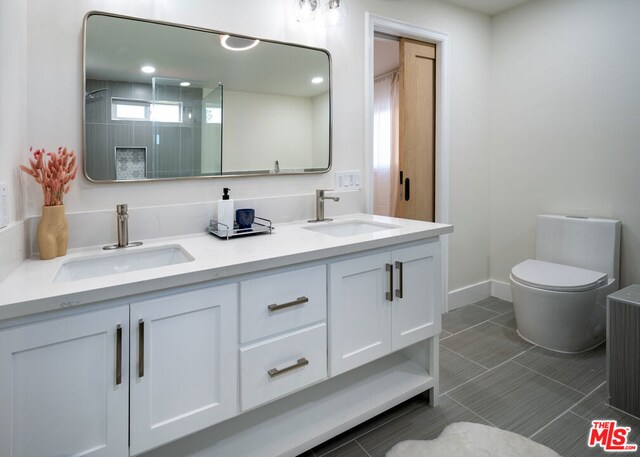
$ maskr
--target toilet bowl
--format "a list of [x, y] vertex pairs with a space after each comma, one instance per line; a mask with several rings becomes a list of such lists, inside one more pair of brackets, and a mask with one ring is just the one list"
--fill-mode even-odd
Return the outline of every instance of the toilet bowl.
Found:
[[618, 289], [618, 275], [620, 222], [601, 219], [538, 215], [536, 250], [536, 259], [525, 260], [512, 268], [510, 278], [518, 335], [531, 343], [553, 351], [572, 353], [587, 351], [603, 343], [606, 338], [606, 296]]

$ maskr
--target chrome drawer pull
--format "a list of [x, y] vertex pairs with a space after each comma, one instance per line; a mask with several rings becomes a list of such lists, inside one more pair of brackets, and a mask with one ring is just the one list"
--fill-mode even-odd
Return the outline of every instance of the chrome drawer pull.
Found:
[[116, 385], [120, 385], [122, 382], [122, 326], [118, 323], [116, 330], [116, 374], [115, 372], [116, 380]]
[[398, 270], [399, 276], [399, 287], [400, 288], [396, 289], [395, 294], [397, 298], [403, 298], [403, 263], [399, 261], [395, 261], [395, 265]]
[[138, 376], [140, 378], [144, 377], [144, 323], [143, 319], [139, 319], [138, 328]]
[[281, 369], [275, 368], [268, 370], [269, 377], [273, 378], [291, 371], [305, 366], [309, 365], [309, 361], [305, 358], [299, 358], [296, 363], [288, 367]]
[[272, 304], [268, 305], [269, 312], [270, 311], [276, 311], [293, 306], [299, 305], [302, 304], [309, 302], [309, 298], [302, 296], [304, 297], [298, 297], [297, 299], [290, 302], [285, 303], [281, 304]]
[[386, 264], [385, 267], [388, 276], [388, 280], [389, 282], [387, 291], [385, 293], [385, 299], [388, 301], [393, 301], [393, 265], [391, 264]]

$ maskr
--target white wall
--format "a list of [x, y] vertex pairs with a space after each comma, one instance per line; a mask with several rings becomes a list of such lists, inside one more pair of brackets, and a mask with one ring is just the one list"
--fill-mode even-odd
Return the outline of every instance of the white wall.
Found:
[[326, 168], [328, 165], [327, 155], [330, 145], [330, 139], [327, 135], [330, 126], [329, 122], [330, 114], [330, 100], [328, 91], [313, 98], [312, 103], [313, 132], [312, 137], [312, 142], [313, 146], [311, 163], [314, 168]]
[[490, 253], [492, 278], [507, 282], [510, 268], [521, 260], [534, 256], [535, 216], [542, 213], [570, 214], [621, 219], [623, 223], [621, 276], [623, 286], [640, 281], [640, 92], [640, 3], [636, 0], [539, 0], [529, 2], [493, 18], [491, 99], [492, 103], [490, 197], [491, 230]]
[[224, 90], [223, 153], [222, 160], [223, 172], [229, 172], [259, 170], [274, 170], [276, 159], [282, 169], [303, 169], [312, 167], [313, 135], [313, 98]]
[[27, 91], [27, 9], [26, 2], [2, 1], [0, 7], [0, 181], [7, 183], [9, 191], [9, 218], [10, 222], [22, 219], [23, 215], [22, 194], [21, 185], [26, 181], [18, 170], [18, 165], [29, 158], [27, 135], [27, 111], [26, 107]]
[[24, 189], [28, 181], [28, 176], [18, 170], [18, 165], [29, 157], [27, 137], [27, 112], [26, 108], [27, 92], [27, 7], [26, 2], [1, 1], [0, 7], [0, 180], [8, 185], [9, 197], [8, 202], [9, 226], [0, 229], [0, 281], [10, 274], [26, 257], [28, 250], [27, 238], [28, 234], [27, 225], [21, 221], [24, 216]]
[[[122, 0], [27, 0], [28, 8], [29, 45], [28, 106], [29, 143], [53, 149], [62, 144], [81, 152], [81, 106], [82, 18], [89, 10], [101, 10], [204, 27], [325, 48], [332, 54], [333, 74], [333, 170], [364, 170], [365, 157], [363, 132], [364, 18], [365, 11], [405, 21], [423, 27], [451, 33], [451, 222], [456, 225], [456, 232], [451, 236], [450, 287], [454, 288], [488, 279], [488, 164], [488, 60], [490, 40], [490, 21], [487, 16], [433, 0], [353, 0], [349, 2], [349, 17], [343, 26], [329, 30], [319, 25], [299, 24], [290, 16], [290, 1], [232, 0], [212, 2], [208, 0], [187, 0], [180, 2], [145, 0], [133, 2]], [[244, 198], [312, 193], [316, 188], [333, 188], [333, 173], [319, 175], [177, 181], [154, 183], [94, 184], [81, 177], [74, 182], [65, 202], [69, 212], [112, 209], [116, 203], [127, 202], [132, 208], [146, 206], [215, 200], [225, 186], [233, 187], [235, 198]], [[37, 187], [32, 184], [29, 188], [28, 215], [38, 215], [41, 198]]]

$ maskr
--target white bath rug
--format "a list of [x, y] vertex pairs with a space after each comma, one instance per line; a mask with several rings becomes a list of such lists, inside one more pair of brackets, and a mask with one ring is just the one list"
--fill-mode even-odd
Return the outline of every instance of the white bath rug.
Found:
[[461, 422], [448, 425], [436, 439], [428, 441], [409, 440], [398, 443], [385, 455], [388, 457], [528, 457], [561, 457], [556, 452], [542, 445], [520, 435], [493, 427], [472, 423]]

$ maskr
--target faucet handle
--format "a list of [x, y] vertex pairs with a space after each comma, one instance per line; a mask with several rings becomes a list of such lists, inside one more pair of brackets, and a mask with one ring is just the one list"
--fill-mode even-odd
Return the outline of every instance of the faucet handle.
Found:
[[116, 211], [118, 215], [123, 215], [127, 214], [128, 210], [128, 205], [126, 204], [118, 204], [116, 207]]

